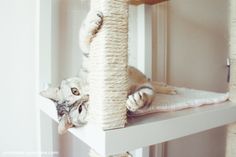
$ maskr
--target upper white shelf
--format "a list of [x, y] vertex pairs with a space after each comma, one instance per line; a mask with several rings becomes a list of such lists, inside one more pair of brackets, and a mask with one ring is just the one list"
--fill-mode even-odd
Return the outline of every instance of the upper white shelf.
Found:
[[[83, 127], [69, 129], [70, 132], [89, 146], [102, 155], [106, 156], [123, 152], [154, 144], [165, 142], [171, 140], [193, 134], [207, 130], [213, 128], [229, 124], [236, 121], [236, 104], [229, 101], [223, 103], [182, 110], [180, 111], [164, 113], [153, 114], [135, 118], [129, 119], [128, 125], [124, 128], [104, 131], [91, 124], [88, 124]], [[37, 101], [41, 111], [45, 113], [57, 122], [57, 116], [55, 107], [54, 103], [49, 100], [39, 96]]]

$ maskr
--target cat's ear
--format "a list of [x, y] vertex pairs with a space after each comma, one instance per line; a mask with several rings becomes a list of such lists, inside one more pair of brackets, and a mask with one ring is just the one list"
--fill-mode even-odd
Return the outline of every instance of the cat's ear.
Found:
[[59, 101], [60, 99], [59, 88], [57, 88], [49, 87], [49, 88], [40, 92], [40, 95], [53, 101]]

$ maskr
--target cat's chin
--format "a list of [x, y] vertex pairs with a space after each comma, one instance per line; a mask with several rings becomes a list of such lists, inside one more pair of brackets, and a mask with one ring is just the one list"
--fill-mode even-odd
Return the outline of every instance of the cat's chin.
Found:
[[81, 127], [87, 124], [87, 122], [82, 122], [74, 124], [74, 127]]

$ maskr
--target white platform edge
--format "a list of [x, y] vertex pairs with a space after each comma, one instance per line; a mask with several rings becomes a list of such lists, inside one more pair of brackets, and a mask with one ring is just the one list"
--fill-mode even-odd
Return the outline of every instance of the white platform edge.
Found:
[[[227, 102], [195, 108], [187, 109], [180, 111], [164, 113], [153, 114], [145, 116], [129, 119], [129, 123], [126, 128], [111, 130], [103, 131], [95, 126], [88, 124], [83, 127], [69, 129], [70, 132], [75, 136], [102, 155], [105, 156], [116, 154], [130, 150], [132, 150], [143, 147], [164, 142], [200, 132], [217, 127], [225, 125], [232, 123], [236, 121], [236, 104], [229, 101]], [[45, 113], [57, 122], [57, 116], [54, 103], [40, 96], [39, 95], [38, 101], [41, 111]]]

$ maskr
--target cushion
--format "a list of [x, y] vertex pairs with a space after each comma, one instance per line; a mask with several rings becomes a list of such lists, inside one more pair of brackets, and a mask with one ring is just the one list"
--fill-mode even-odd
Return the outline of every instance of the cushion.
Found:
[[193, 107], [198, 107], [204, 105], [219, 103], [226, 101], [229, 97], [229, 93], [220, 93], [198, 90], [186, 88], [182, 88], [176, 87], [177, 94], [175, 95], [160, 94], [156, 94], [156, 96], [154, 100], [151, 105], [142, 108], [134, 112], [129, 112], [129, 116], [137, 116], [144, 115], [152, 113], [161, 112], [175, 111]]

